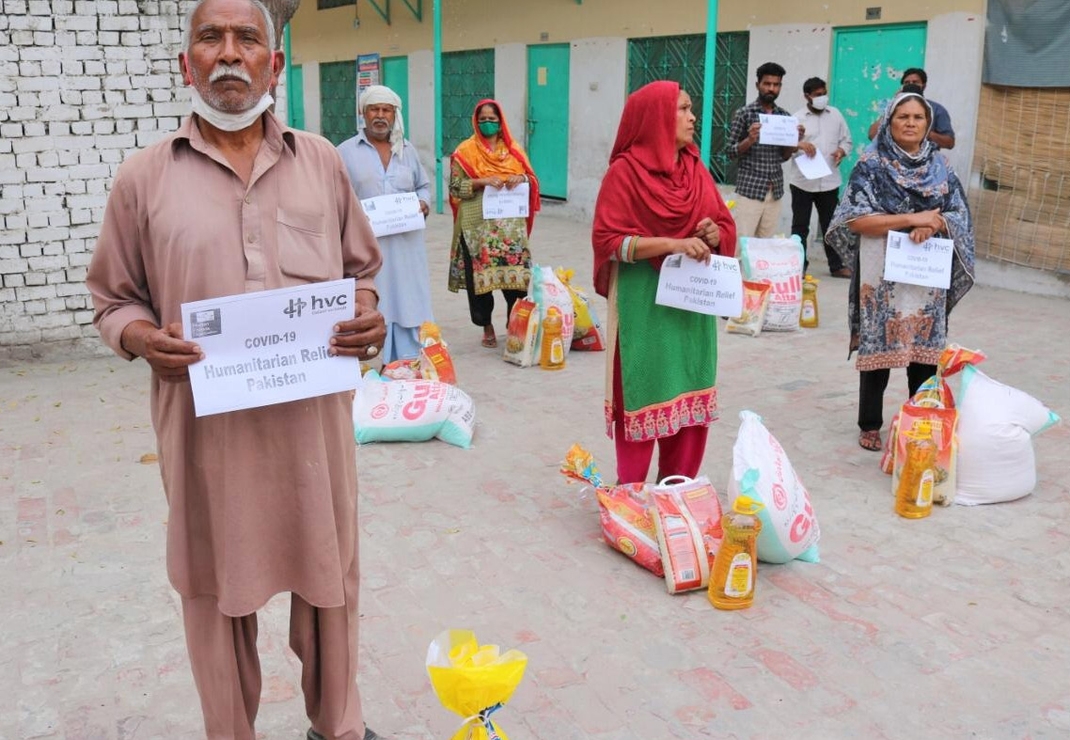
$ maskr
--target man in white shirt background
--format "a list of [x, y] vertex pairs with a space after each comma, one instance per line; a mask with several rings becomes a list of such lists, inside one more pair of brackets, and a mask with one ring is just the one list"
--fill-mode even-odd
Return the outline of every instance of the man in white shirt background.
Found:
[[[813, 157], [820, 151], [832, 173], [816, 179], [809, 179], [801, 172], [793, 157], [790, 169], [790, 188], [792, 199], [792, 234], [799, 235], [805, 250], [809, 234], [812, 210], [816, 205], [822, 241], [838, 202], [838, 191], [842, 181], [838, 166], [852, 151], [852, 141], [846, 121], [838, 109], [827, 104], [829, 100], [827, 83], [819, 77], [811, 77], [804, 82], [803, 90], [807, 105], [793, 114], [806, 131], [799, 145], [799, 155]], [[830, 273], [836, 277], [851, 277], [851, 267], [843, 264], [836, 252], [824, 243]]]

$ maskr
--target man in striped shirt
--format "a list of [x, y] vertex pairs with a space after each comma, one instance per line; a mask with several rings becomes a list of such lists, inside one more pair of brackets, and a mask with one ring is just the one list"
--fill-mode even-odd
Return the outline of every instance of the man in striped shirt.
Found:
[[[780, 92], [785, 71], [783, 67], [773, 61], [758, 66], [756, 87], [758, 91], [758, 98], [735, 112], [727, 141], [727, 154], [739, 160], [736, 188], [736, 206], [733, 213], [736, 223], [738, 236], [770, 237], [775, 233], [780, 214], [781, 200], [784, 193], [783, 162], [787, 160], [798, 150], [797, 146], [781, 146], [759, 143], [760, 129], [759, 114], [790, 116], [790, 112], [774, 104]], [[800, 126], [799, 134], [800, 140], [804, 131]]]

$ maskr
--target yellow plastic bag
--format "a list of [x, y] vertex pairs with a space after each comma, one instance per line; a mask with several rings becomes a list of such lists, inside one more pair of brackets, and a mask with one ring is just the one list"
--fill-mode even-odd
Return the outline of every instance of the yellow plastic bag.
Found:
[[574, 274], [574, 270], [558, 267], [555, 273], [568, 291], [572, 300], [575, 322], [571, 349], [583, 351], [605, 351], [605, 343], [601, 330], [600, 323], [594, 309], [585, 293], [571, 284]]
[[515, 649], [502, 653], [497, 645], [479, 645], [473, 632], [465, 630], [446, 630], [429, 645], [426, 662], [427, 670], [436, 694], [443, 706], [464, 718], [462, 726], [449, 740], [508, 740], [507, 736], [490, 717], [510, 699], [522, 679], [527, 663], [527, 655]]

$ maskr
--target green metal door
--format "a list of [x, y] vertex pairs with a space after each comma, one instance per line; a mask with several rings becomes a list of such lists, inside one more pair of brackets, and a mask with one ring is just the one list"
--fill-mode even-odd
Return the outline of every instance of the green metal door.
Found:
[[305, 127], [303, 71], [300, 65], [290, 67], [290, 77], [287, 81], [287, 99], [288, 123], [290, 127], [303, 130]]
[[411, 139], [410, 126], [408, 84], [408, 56], [382, 58], [382, 84], [390, 88], [401, 98], [402, 104], [403, 121], [405, 125], [405, 137]]
[[357, 70], [355, 60], [320, 64], [321, 124], [322, 135], [336, 145], [353, 136], [357, 132], [356, 117], [356, 76]]
[[[528, 97], [527, 152], [539, 181], [541, 195], [563, 199], [567, 198], [569, 123], [569, 81], [570, 47], [568, 43], [528, 46]], [[514, 130], [514, 137], [521, 133]]]
[[854, 150], [846, 165], [841, 167], [842, 173], [848, 173], [861, 152], [869, 142], [868, 131], [870, 124], [881, 116], [883, 107], [899, 88], [903, 71], [908, 67], [924, 67], [926, 36], [926, 23], [834, 29], [834, 47], [830, 80], [830, 100], [845, 116], [854, 144]]
[[[451, 154], [459, 143], [473, 134], [472, 115], [477, 101], [486, 98], [494, 98], [494, 49], [475, 50], [444, 53], [442, 57], [443, 152]], [[514, 135], [520, 134], [516, 127], [520, 122], [509, 122]]]
[[[699, 35], [630, 39], [628, 45], [628, 90], [633, 92], [649, 82], [668, 79], [678, 82], [692, 98], [693, 110], [697, 118], [695, 144], [701, 147], [700, 136], [704, 81], [705, 47], [705, 35]], [[747, 91], [747, 71], [749, 48], [749, 31], [721, 33], [716, 34], [716, 52], [711, 152], [710, 168], [717, 183], [735, 183], [737, 165], [724, 151], [734, 111], [746, 103]]]

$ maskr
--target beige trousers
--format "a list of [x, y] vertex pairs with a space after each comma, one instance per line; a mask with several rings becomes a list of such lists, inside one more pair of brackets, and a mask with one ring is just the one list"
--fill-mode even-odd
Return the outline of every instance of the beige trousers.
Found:
[[781, 209], [781, 199], [774, 199], [771, 187], [764, 200], [756, 200], [735, 194], [736, 204], [732, 212], [737, 228], [737, 236], [768, 238], [775, 235]]
[[[258, 627], [256, 613], [240, 617], [230, 617], [220, 612], [214, 595], [182, 599], [184, 627], [193, 675], [200, 697], [207, 740], [255, 740], [254, 724], [259, 706], [262, 680], [256, 644]], [[364, 724], [357, 682], [359, 568], [355, 557], [344, 583], [346, 605], [334, 608], [318, 608], [292, 593], [290, 617], [290, 645], [302, 663], [301, 684], [312, 728], [329, 740], [364, 740]]]

